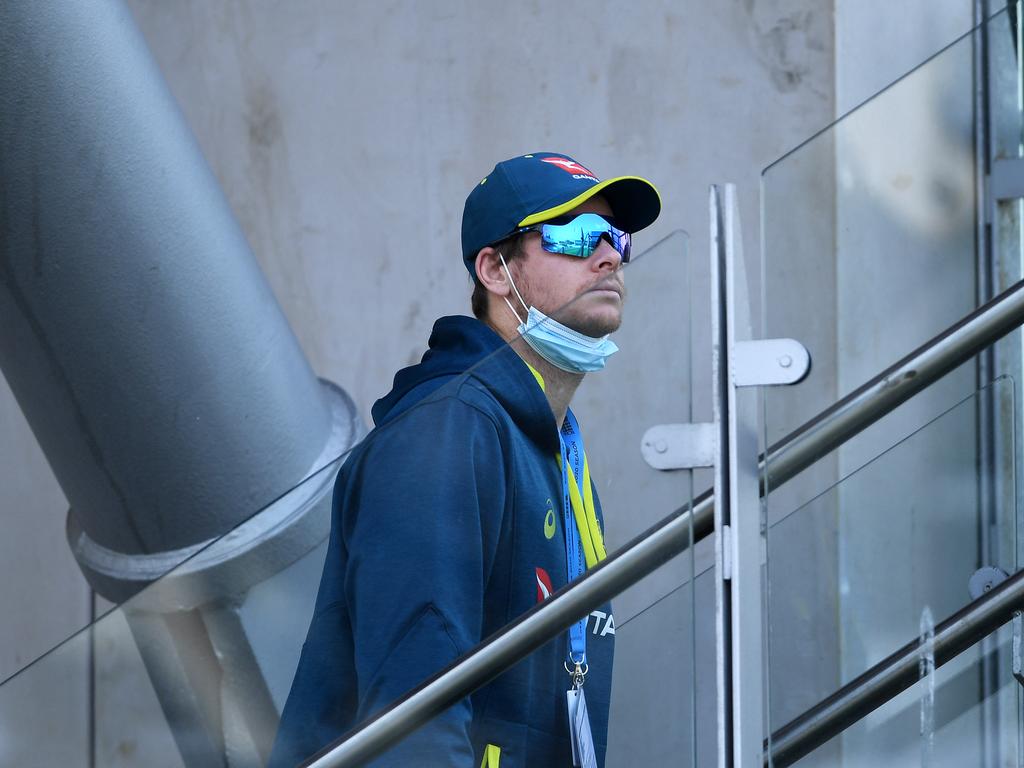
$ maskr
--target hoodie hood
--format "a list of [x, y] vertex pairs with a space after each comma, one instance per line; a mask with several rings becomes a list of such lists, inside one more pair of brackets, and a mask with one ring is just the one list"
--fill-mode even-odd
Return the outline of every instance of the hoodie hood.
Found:
[[529, 368], [516, 352], [489, 327], [477, 319], [466, 316], [446, 316], [436, 321], [428, 341], [428, 350], [418, 364], [402, 369], [395, 374], [392, 391], [377, 401], [370, 411], [375, 425], [380, 427], [447, 385], [457, 387], [455, 380], [473, 379], [487, 389], [523, 431], [536, 442], [557, 452], [559, 443], [556, 422], [546, 398]]

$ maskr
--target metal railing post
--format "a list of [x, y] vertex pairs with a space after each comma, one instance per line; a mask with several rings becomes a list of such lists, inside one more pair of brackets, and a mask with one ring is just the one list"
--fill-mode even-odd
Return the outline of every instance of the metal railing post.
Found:
[[810, 367], [810, 355], [800, 343], [790, 339], [752, 340], [752, 325], [735, 185], [730, 184], [710, 189], [711, 239], [712, 378], [717, 446], [715, 461], [715, 530], [719, 532], [715, 542], [718, 763], [721, 768], [755, 765], [761, 761], [763, 734], [762, 580], [763, 522], [759, 499], [758, 424], [755, 386], [794, 384], [803, 379]]

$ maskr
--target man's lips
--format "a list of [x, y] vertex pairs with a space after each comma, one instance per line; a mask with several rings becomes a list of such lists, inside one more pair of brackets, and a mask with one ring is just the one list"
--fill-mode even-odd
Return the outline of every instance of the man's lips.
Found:
[[621, 286], [613, 284], [600, 284], [588, 290], [587, 292], [603, 292], [614, 293], [621, 299], [624, 293], [624, 288]]

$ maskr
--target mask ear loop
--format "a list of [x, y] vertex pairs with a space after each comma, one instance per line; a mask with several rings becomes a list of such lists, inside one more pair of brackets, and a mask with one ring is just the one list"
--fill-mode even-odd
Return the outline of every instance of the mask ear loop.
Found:
[[[523, 307], [529, 315], [529, 310], [522, 298], [513, 280], [503, 256], [499, 250], [498, 255], [504, 269], [511, 285], [518, 299]], [[525, 321], [521, 320], [518, 314], [509, 300], [507, 297], [503, 297], [507, 305], [521, 325], [525, 325]]]

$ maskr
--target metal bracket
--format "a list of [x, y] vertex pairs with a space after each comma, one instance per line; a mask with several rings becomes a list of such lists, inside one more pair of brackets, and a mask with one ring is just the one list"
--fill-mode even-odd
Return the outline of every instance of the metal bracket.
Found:
[[721, 526], [720, 530], [722, 553], [721, 577], [723, 581], [728, 581], [732, 579], [732, 562], [733, 550], [732, 527], [726, 524]]
[[996, 201], [1017, 199], [1024, 197], [1024, 159], [1018, 158], [1003, 158], [992, 161], [991, 170], [988, 180], [991, 197]]
[[[737, 387], [749, 387], [796, 384], [807, 376], [811, 366], [810, 354], [804, 345], [793, 339], [784, 338], [734, 342], [731, 374], [732, 384]], [[661, 471], [714, 467], [717, 444], [717, 426], [713, 423], [658, 424], [645, 432], [641, 442], [641, 454], [649, 466]]]
[[716, 428], [713, 423], [688, 423], [686, 424], [666, 424], [653, 426], [644, 433], [641, 443], [641, 454], [648, 465], [657, 470], [670, 470], [689, 469], [714, 466], [715, 454], [717, 445]]
[[1012, 645], [1012, 672], [1014, 677], [1021, 686], [1024, 687], [1024, 661], [1022, 661], [1024, 640], [1024, 619], [1021, 612], [1018, 611], [1014, 613], [1012, 621], [1013, 636]]
[[991, 566], [984, 566], [973, 573], [968, 582], [968, 590], [972, 599], [976, 600], [1004, 581], [1009, 577], [1005, 571], [997, 567]]
[[733, 384], [738, 387], [777, 385], [789, 385], [797, 383], [807, 376], [810, 370], [810, 354], [804, 345], [792, 338], [734, 341], [732, 377]]

